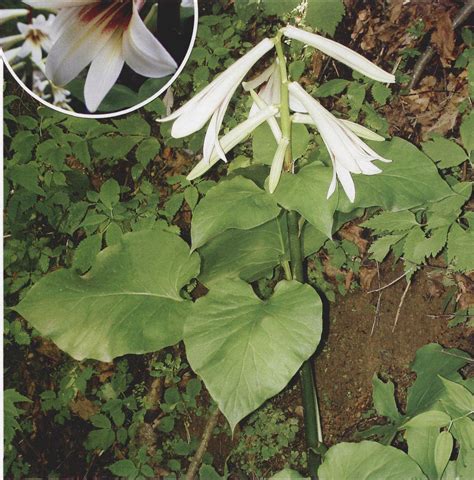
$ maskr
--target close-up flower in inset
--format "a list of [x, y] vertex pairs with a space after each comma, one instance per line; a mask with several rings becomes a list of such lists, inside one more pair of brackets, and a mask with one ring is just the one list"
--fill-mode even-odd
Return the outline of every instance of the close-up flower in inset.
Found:
[[333, 166], [333, 177], [327, 195], [328, 199], [335, 191], [338, 178], [350, 201], [355, 202], [355, 186], [350, 173], [358, 174], [373, 175], [383, 171], [373, 164], [374, 159], [384, 162], [392, 161], [382, 157], [367, 145], [350, 129], [321, 105], [318, 101], [311, 96], [297, 82], [292, 82], [289, 86], [290, 92], [306, 109], [317, 128], [328, 150]]
[[37, 8], [60, 9], [53, 27], [58, 31], [58, 38], [51, 50], [46, 62], [46, 75], [55, 84], [63, 87], [79, 75], [82, 70], [90, 64], [84, 88], [85, 103], [90, 112], [95, 112], [104, 98], [116, 82], [125, 63], [140, 75], [152, 78], [160, 78], [173, 74], [177, 68], [175, 60], [148, 29], [142, 20], [139, 13], [144, 4], [144, 0], [107, 1], [93, 0], [26, 0], [28, 4]]
[[187, 136], [199, 130], [211, 119], [206, 134], [203, 151], [203, 159], [209, 161], [214, 148], [222, 160], [226, 161], [225, 153], [218, 140], [218, 136], [226, 110], [235, 91], [254, 64], [264, 55], [274, 47], [274, 42], [270, 39], [266, 38], [258, 44], [233, 64], [187, 103], [167, 117], [160, 119], [161, 122], [175, 120], [172, 127], [171, 133], [173, 137], [178, 138]]

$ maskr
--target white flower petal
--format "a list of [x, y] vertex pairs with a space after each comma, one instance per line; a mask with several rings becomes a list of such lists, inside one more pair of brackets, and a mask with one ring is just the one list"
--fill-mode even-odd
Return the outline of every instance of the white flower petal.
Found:
[[395, 76], [385, 71], [356, 52], [345, 46], [339, 43], [316, 34], [310, 33], [292, 26], [288, 26], [283, 29], [284, 35], [288, 37], [302, 42], [312, 46], [342, 63], [372, 79], [385, 83], [391, 83], [395, 82]]
[[[227, 69], [205, 88], [205, 93], [200, 92], [198, 100], [192, 98], [190, 102], [192, 109], [186, 104], [182, 107], [180, 113], [172, 127], [172, 135], [176, 138], [180, 138], [191, 134], [202, 128], [207, 122], [214, 112], [237, 88], [249, 70], [255, 63], [260, 58], [274, 47], [274, 42], [267, 38], [263, 40]], [[185, 115], [191, 111], [193, 115]]]
[[133, 13], [130, 23], [123, 36], [123, 53], [126, 63], [135, 71], [141, 75], [152, 78], [161, 78], [174, 73], [178, 66], [173, 58], [145, 25], [140, 17], [137, 7], [134, 2]]
[[333, 171], [332, 178], [327, 194], [327, 199], [328, 199], [333, 195], [336, 190], [337, 184], [337, 175], [336, 171], [335, 164], [334, 160], [332, 158], [333, 162]]
[[98, 54], [113, 35], [114, 30], [106, 28], [109, 9], [104, 9], [103, 13], [92, 20], [84, 21], [84, 14], [83, 9], [76, 9], [70, 14], [74, 16], [74, 21], [71, 21], [68, 28], [64, 30], [62, 35], [54, 44], [48, 56], [46, 63], [46, 76], [54, 83], [61, 86], [65, 85], [75, 78]]
[[289, 139], [285, 137], [282, 137], [279, 143], [272, 162], [269, 178], [269, 192], [272, 194], [275, 190], [279, 182], [281, 175], [286, 152], [289, 144]]
[[1, 9], [0, 12], [0, 25], [12, 19], [24, 16], [25, 16], [30, 12], [26, 9]]
[[96, 111], [107, 94], [116, 82], [124, 65], [124, 60], [122, 55], [121, 32], [116, 32], [106, 44], [92, 62], [88, 72], [84, 88], [84, 96], [87, 109], [92, 113]]
[[354, 122], [348, 120], [340, 119], [340, 121], [354, 133], [359, 137], [369, 140], [381, 142], [385, 141], [385, 138], [380, 135], [361, 125]]
[[340, 165], [336, 163], [335, 168], [338, 178], [346, 194], [351, 203], [353, 203], [355, 199], [355, 186], [351, 176], [350, 172]]
[[[261, 111], [253, 117], [246, 120], [234, 128], [220, 139], [220, 144], [224, 152], [228, 152], [247, 137], [252, 131], [269, 118], [275, 115], [278, 111], [276, 107], [271, 106], [266, 109]], [[219, 157], [215, 149], [209, 161], [205, 161], [202, 159], [193, 169], [187, 177], [189, 181], [193, 180], [201, 176], [219, 161]]]

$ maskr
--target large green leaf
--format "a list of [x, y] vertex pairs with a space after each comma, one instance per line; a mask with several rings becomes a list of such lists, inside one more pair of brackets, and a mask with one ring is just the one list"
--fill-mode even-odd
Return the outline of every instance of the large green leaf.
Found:
[[417, 351], [415, 360], [412, 365], [412, 370], [416, 371], [417, 377], [414, 383], [408, 390], [407, 406], [407, 410], [406, 414], [411, 417], [428, 409], [436, 403], [444, 393], [445, 389], [439, 376], [454, 381], [458, 381], [462, 379], [458, 370], [471, 360], [468, 354], [458, 349], [445, 349], [437, 344], [428, 344], [421, 348]]
[[449, 186], [440, 176], [436, 167], [432, 161], [412, 144], [400, 138], [385, 142], [369, 142], [372, 148], [384, 157], [393, 161], [389, 163], [379, 163], [382, 173], [372, 176], [357, 174], [352, 175], [356, 189], [355, 203], [350, 202], [340, 188], [338, 210], [348, 212], [355, 208], [360, 207], [380, 206], [387, 210], [396, 211], [408, 209], [433, 201], [439, 200], [453, 194]]
[[320, 480], [417, 480], [425, 480], [426, 478], [417, 464], [405, 453], [395, 448], [368, 441], [357, 443], [340, 443], [330, 448], [324, 457], [324, 461], [318, 470], [318, 476]]
[[277, 284], [273, 296], [266, 301], [259, 300], [249, 285], [241, 281], [226, 281], [213, 286], [208, 294], [195, 303], [186, 321], [184, 338], [188, 358], [191, 366], [203, 379], [210, 393], [228, 420], [233, 430], [239, 421], [284, 388], [305, 360], [315, 351], [320, 339], [322, 328], [322, 305], [318, 294], [309, 286], [293, 281], [283, 281]]
[[329, 185], [331, 181], [332, 173], [332, 169], [312, 163], [301, 169], [296, 175], [287, 173], [283, 173], [274, 195], [279, 204], [288, 210], [296, 210], [310, 223], [316, 228], [330, 238], [332, 233], [334, 214], [337, 204], [337, 195], [333, 195], [331, 198], [327, 199], [327, 193]]
[[180, 289], [198, 275], [200, 262], [197, 253], [190, 254], [188, 245], [176, 235], [161, 231], [143, 231], [125, 234], [119, 243], [105, 249], [99, 253], [91, 270], [82, 277], [73, 270], [59, 270], [47, 275], [32, 287], [16, 310], [25, 318], [43, 335], [51, 338], [62, 349], [77, 359], [91, 358], [107, 361], [124, 354], [151, 352], [181, 341], [184, 318], [192, 304], [180, 297]]
[[199, 280], [208, 287], [219, 282], [224, 278], [242, 279], [248, 281], [253, 281], [270, 274], [275, 267], [287, 258], [285, 243], [287, 238], [286, 223], [283, 218], [273, 220], [250, 230], [228, 230], [205, 244], [199, 251], [202, 261], [202, 265]]
[[204, 198], [197, 206], [194, 211], [191, 232], [193, 250], [203, 245], [210, 239], [225, 231], [233, 228], [247, 230], [265, 223], [278, 216], [280, 209], [272, 195], [261, 189], [251, 180], [238, 176], [227, 181], [223, 181], [210, 189]]

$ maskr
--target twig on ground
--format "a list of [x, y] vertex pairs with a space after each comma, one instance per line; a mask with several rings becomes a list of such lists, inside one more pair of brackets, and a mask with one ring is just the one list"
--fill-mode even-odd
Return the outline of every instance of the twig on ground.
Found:
[[378, 296], [377, 300], [375, 313], [371, 331], [370, 336], [372, 336], [374, 332], [375, 328], [379, 321], [380, 317], [380, 307], [381, 303], [382, 293], [380, 278], [380, 273], [379, 262], [376, 262], [377, 269], [378, 289]]
[[[408, 86], [409, 90], [412, 90], [417, 84], [420, 79], [422, 74], [436, 52], [433, 47], [429, 46], [425, 51], [419, 58], [416, 63], [413, 69], [413, 74]], [[453, 30], [464, 23], [468, 18], [474, 11], [474, 0], [467, 0], [465, 4], [457, 13], [452, 22]]]
[[405, 298], [411, 285], [411, 280], [409, 280], [408, 282], [407, 280], [407, 285], [401, 297], [399, 305], [397, 309], [396, 315], [392, 329], [392, 332], [394, 332], [398, 321]]
[[220, 412], [218, 408], [216, 407], [209, 417], [204, 429], [201, 440], [200, 444], [195, 454], [192, 459], [186, 474], [185, 480], [195, 480], [198, 470], [202, 461], [202, 459], [207, 450], [208, 445], [212, 435], [212, 432], [216, 425], [219, 417]]
[[387, 288], [393, 285], [406, 276], [412, 271], [414, 267], [411, 267], [411, 268], [398, 277], [394, 280], [388, 284], [381, 287], [367, 292], [368, 294], [378, 292]]

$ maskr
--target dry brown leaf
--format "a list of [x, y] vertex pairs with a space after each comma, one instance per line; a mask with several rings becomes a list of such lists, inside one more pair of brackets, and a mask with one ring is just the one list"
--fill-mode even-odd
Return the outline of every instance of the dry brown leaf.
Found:
[[368, 245], [369, 244], [368, 240], [364, 238], [366, 234], [364, 229], [354, 224], [348, 224], [340, 230], [339, 234], [342, 238], [351, 242], [355, 244], [358, 248], [360, 253], [363, 254], [367, 251]]
[[78, 397], [69, 404], [70, 410], [76, 415], [77, 415], [84, 420], [88, 420], [100, 411], [100, 407], [96, 405], [91, 401], [80, 394], [78, 394]]
[[370, 289], [374, 278], [377, 276], [377, 268], [373, 267], [361, 267], [359, 271], [359, 273], [361, 288], [366, 291]]
[[404, 0], [392, 0], [390, 4], [390, 14], [389, 19], [391, 23], [396, 23], [399, 18], [403, 8]]
[[444, 67], [447, 67], [454, 58], [453, 51], [454, 53], [455, 44], [454, 31], [451, 19], [449, 13], [446, 11], [439, 14], [437, 18], [436, 28], [431, 37], [431, 42], [436, 48], [440, 56], [441, 61]]
[[51, 341], [47, 339], [41, 338], [39, 340], [40, 342], [37, 348], [36, 347], [37, 352], [47, 357], [55, 362], [59, 362], [61, 358], [61, 352], [57, 346]]

